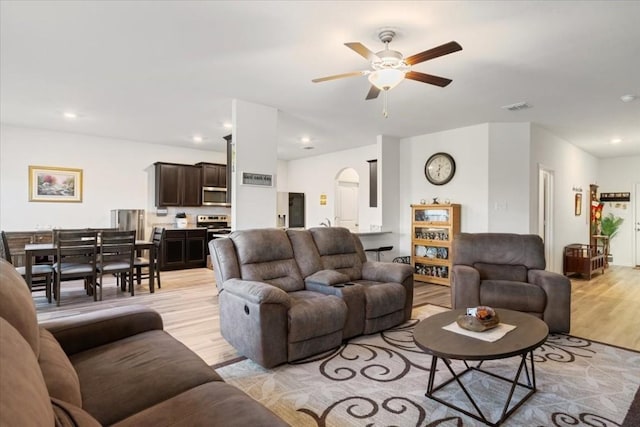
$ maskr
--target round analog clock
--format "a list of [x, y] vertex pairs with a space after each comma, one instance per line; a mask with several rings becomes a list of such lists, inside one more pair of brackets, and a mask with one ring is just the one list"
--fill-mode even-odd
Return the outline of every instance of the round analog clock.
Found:
[[435, 185], [443, 185], [449, 182], [453, 178], [456, 169], [455, 162], [452, 156], [443, 152], [432, 154], [425, 164], [425, 176], [429, 182]]

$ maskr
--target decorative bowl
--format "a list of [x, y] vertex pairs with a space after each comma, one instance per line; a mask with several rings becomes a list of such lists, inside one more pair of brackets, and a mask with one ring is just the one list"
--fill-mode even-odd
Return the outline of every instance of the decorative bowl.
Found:
[[476, 332], [482, 332], [496, 327], [501, 322], [498, 315], [493, 308], [486, 306], [478, 306], [478, 307], [467, 309], [467, 314], [459, 315], [456, 321], [461, 328]]

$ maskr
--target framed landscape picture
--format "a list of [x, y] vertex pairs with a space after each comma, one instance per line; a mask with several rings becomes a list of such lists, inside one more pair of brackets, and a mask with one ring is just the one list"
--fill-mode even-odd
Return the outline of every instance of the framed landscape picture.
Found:
[[36, 202], [82, 202], [82, 169], [78, 169], [44, 166], [29, 166], [29, 201]]

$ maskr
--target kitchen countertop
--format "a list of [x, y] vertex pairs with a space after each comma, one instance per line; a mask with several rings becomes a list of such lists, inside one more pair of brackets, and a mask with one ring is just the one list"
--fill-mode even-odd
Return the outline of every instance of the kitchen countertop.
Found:
[[172, 226], [168, 226], [170, 227], [164, 227], [165, 230], [205, 230], [208, 228], [204, 227], [188, 226], [183, 228]]
[[393, 232], [389, 231], [370, 231], [366, 232], [358, 232], [352, 233], [358, 236], [375, 236], [387, 234], [391, 234]]

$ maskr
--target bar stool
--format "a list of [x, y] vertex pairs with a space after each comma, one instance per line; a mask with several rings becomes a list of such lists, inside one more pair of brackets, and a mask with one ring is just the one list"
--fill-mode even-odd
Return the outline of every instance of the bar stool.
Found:
[[380, 246], [382, 247], [375, 248], [365, 249], [365, 252], [375, 252], [376, 256], [376, 261], [380, 262], [380, 253], [385, 251], [389, 251], [393, 249], [393, 246]]

